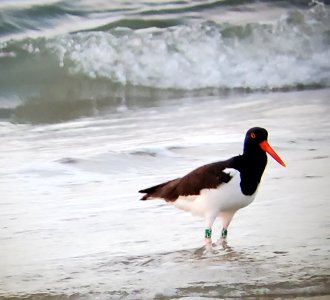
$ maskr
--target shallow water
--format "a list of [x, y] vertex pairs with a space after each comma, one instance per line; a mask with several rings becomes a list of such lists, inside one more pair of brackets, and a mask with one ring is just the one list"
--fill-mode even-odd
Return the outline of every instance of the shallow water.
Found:
[[[330, 294], [330, 209], [328, 200], [330, 137], [329, 105], [330, 93], [330, 24], [329, 1], [264, 1], [90, 1], [15, 0], [0, 2], [0, 299], [7, 299], [268, 299], [307, 298], [328, 299]], [[227, 247], [214, 244], [212, 251], [203, 248], [204, 222], [161, 201], [139, 201], [137, 190], [180, 176], [203, 164], [228, 158], [241, 152], [246, 129], [259, 125], [268, 129], [270, 142], [289, 167], [283, 168], [270, 158], [259, 192], [253, 204], [237, 213], [230, 227]], [[220, 236], [220, 223], [214, 226], [214, 237]]]
[[[96, 299], [178, 299], [184, 297], [191, 299], [210, 298], [281, 298], [303, 296], [329, 295], [330, 268], [329, 203], [328, 199], [330, 134], [329, 109], [329, 89], [310, 91], [229, 96], [221, 99], [212, 96], [159, 102], [158, 106], [123, 110], [92, 118], [83, 118], [70, 122], [48, 125], [10, 124], [4, 121], [0, 125], [1, 144], [0, 173], [1, 207], [0, 220], [0, 295], [4, 298], [29, 296], [33, 299]], [[160, 201], [139, 201], [138, 189], [179, 176], [199, 165], [241, 153], [242, 142], [246, 129], [256, 125], [266, 127], [270, 133], [269, 141], [288, 165], [285, 170], [270, 158], [259, 192], [254, 203], [237, 214], [230, 227], [228, 245], [225, 249], [216, 245], [210, 252], [203, 248], [203, 221]], [[220, 224], [215, 224], [215, 236], [220, 236]]]

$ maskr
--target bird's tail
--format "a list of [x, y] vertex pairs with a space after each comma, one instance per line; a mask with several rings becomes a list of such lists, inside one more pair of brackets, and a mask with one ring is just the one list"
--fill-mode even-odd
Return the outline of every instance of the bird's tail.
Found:
[[139, 193], [144, 193], [145, 195], [139, 200], [148, 200], [154, 198], [163, 198], [163, 188], [170, 183], [175, 181], [178, 179], [174, 179], [174, 180], [167, 181], [167, 182], [156, 185], [139, 191]]

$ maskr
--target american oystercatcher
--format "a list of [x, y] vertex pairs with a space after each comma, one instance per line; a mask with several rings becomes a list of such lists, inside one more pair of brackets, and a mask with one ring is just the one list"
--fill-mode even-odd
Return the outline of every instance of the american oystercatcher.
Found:
[[182, 210], [189, 211], [193, 214], [204, 218], [206, 223], [205, 236], [205, 241], [206, 245], [211, 245], [212, 226], [218, 216], [222, 222], [222, 231], [220, 241], [224, 242], [227, 239], [228, 227], [235, 213], [240, 209], [250, 204], [255, 198], [260, 181], [267, 163], [267, 157], [266, 152], [272, 156], [278, 163], [285, 167], [285, 164], [267, 142], [268, 132], [263, 128], [255, 127], [248, 130], [245, 137], [243, 153], [242, 155], [235, 156], [227, 160], [216, 162], [201, 166], [184, 176], [138, 191], [145, 194], [140, 200], [146, 200], [159, 198], [171, 203]]

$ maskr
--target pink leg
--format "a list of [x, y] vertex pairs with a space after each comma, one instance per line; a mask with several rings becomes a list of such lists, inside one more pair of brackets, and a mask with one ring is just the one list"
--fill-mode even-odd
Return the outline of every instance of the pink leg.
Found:
[[208, 248], [212, 247], [212, 237], [211, 239], [212, 233], [212, 227], [214, 222], [216, 218], [216, 215], [210, 214], [206, 216], [206, 223], [205, 236], [204, 243], [205, 241], [205, 246]]
[[221, 218], [222, 224], [223, 226], [221, 235], [219, 243], [222, 244], [226, 242], [228, 232], [228, 228], [231, 221], [235, 213], [235, 211], [229, 211], [227, 212], [221, 212], [219, 215], [220, 220]]

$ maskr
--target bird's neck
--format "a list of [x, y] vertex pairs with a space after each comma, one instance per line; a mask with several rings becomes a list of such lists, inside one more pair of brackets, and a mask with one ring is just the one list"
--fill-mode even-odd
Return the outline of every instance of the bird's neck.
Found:
[[251, 195], [255, 193], [259, 184], [265, 168], [267, 163], [267, 156], [265, 152], [260, 149], [262, 151], [256, 153], [256, 151], [244, 151], [243, 155], [240, 158], [239, 168], [241, 180], [240, 186], [243, 194], [247, 195]]

